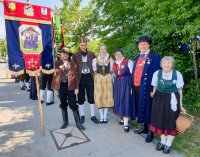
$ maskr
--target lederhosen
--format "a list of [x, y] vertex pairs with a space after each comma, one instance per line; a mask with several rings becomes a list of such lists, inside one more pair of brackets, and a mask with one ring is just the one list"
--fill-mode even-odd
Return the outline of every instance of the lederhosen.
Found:
[[74, 92], [74, 90], [68, 90], [68, 71], [66, 67], [64, 67], [64, 71], [61, 76], [62, 78], [59, 91], [57, 92], [59, 92], [60, 100], [60, 108], [64, 109], [68, 107], [69, 104], [70, 109], [74, 111], [78, 110], [78, 105], [76, 103], [76, 96]]
[[53, 74], [46, 74], [42, 73], [40, 79], [41, 77], [40, 88], [41, 90], [45, 90], [46, 88], [46, 84], [48, 89], [49, 90], [53, 91], [51, 89], [51, 85], [53, 77]]
[[91, 75], [89, 67], [87, 61], [88, 57], [87, 55], [85, 56], [82, 55], [82, 70], [81, 77], [79, 85], [79, 86], [78, 103], [80, 104], [84, 104], [85, 100], [85, 89], [87, 93], [87, 99], [90, 104], [94, 104], [94, 81], [92, 75]]

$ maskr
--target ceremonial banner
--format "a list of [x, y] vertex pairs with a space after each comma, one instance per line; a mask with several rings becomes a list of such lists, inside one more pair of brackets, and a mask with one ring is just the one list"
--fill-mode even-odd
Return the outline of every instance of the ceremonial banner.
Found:
[[9, 69], [13, 74], [18, 75], [24, 73], [25, 68], [27, 73], [31, 73], [39, 71], [41, 66], [44, 73], [52, 73], [54, 69], [53, 59], [52, 36], [52, 31], [51, 10], [50, 8], [23, 3], [11, 1], [4, 1], [4, 11], [6, 28], [6, 32], [8, 51], [8, 57]]
[[53, 16], [53, 20], [54, 30], [53, 28], [54, 36], [54, 59], [56, 60], [58, 59], [60, 54], [56, 52], [63, 47], [64, 47], [64, 33], [62, 23], [62, 21], [59, 15], [55, 15]]

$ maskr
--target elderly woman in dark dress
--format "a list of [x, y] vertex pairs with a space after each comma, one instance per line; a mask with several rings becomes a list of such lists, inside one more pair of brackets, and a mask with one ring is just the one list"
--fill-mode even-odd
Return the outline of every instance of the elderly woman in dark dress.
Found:
[[162, 57], [161, 64], [162, 69], [159, 70], [154, 73], [152, 80], [152, 86], [154, 86], [153, 92], [151, 96], [153, 97], [152, 109], [151, 120], [150, 130], [155, 133], [159, 135], [161, 138], [161, 142], [157, 144], [156, 150], [160, 151], [162, 149], [164, 154], [168, 154], [174, 138], [178, 133], [176, 130], [176, 121], [181, 111], [185, 113], [187, 111], [183, 108], [182, 103], [182, 89], [184, 84], [183, 79], [183, 78], [180, 72], [174, 69], [174, 61], [173, 57], [169, 56], [167, 56], [163, 58]]

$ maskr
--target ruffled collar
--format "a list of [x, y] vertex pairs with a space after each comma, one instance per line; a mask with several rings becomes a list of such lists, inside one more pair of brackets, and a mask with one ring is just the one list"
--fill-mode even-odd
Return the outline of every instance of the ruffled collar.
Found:
[[100, 62], [104, 64], [105, 63], [106, 63], [109, 58], [109, 54], [107, 53], [106, 52], [106, 56], [103, 58], [100, 53], [97, 57], [98, 62]]

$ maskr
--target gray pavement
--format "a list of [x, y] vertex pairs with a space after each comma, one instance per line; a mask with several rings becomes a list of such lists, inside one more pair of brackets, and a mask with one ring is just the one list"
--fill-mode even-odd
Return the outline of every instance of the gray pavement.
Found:
[[8, 73], [8, 70], [7, 63], [0, 63], [0, 79], [3, 78], [11, 78], [11, 74]]
[[[59, 106], [59, 101], [57, 97], [57, 92], [55, 92], [55, 104], [50, 106], [43, 105], [43, 110], [45, 126], [45, 136], [41, 136], [41, 129], [38, 105], [37, 102], [29, 99], [29, 93], [26, 91], [22, 91], [17, 83], [0, 83], [0, 157], [162, 157], [179, 156], [173, 152], [169, 155], [165, 155], [161, 152], [155, 151], [155, 143], [146, 144], [143, 137], [133, 133], [134, 128], [131, 128], [129, 133], [124, 133], [123, 126], [118, 125], [118, 118], [110, 112], [109, 115], [109, 120], [107, 124], [95, 124], [90, 120], [89, 105], [85, 106], [86, 114], [86, 118], [84, 126], [87, 128], [84, 133], [91, 141], [82, 144], [64, 149], [58, 150], [51, 135], [50, 131], [59, 128], [62, 122]], [[75, 125], [71, 110], [69, 113], [69, 121], [70, 125]], [[96, 111], [97, 118], [99, 116], [97, 110]]]

